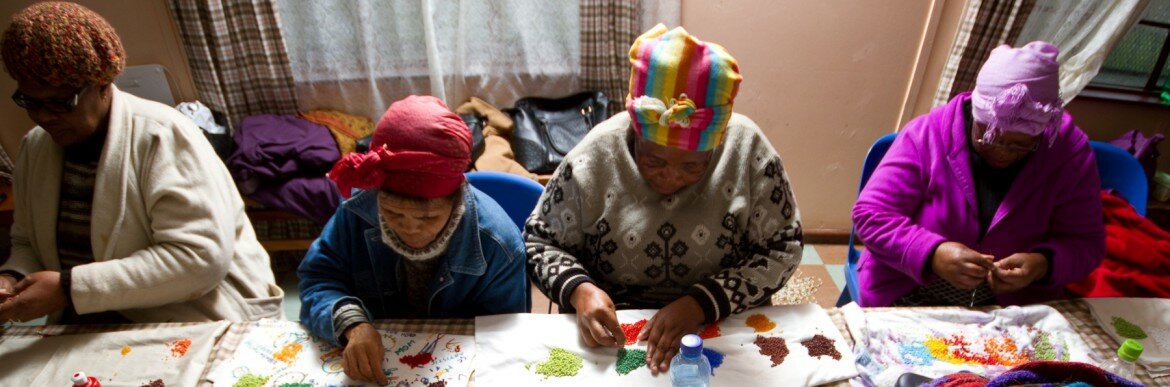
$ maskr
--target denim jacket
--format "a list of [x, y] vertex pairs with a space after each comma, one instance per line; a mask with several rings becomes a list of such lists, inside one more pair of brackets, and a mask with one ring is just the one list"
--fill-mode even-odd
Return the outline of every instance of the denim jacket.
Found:
[[[403, 258], [381, 241], [376, 190], [361, 192], [342, 204], [311, 247], [298, 269], [301, 304], [300, 320], [316, 335], [337, 345], [333, 322], [334, 308], [342, 301], [355, 301], [364, 309], [371, 320], [403, 318], [410, 309], [406, 300]], [[520, 232], [500, 206], [483, 192], [468, 186], [468, 194], [464, 195], [465, 213], [451, 238], [450, 244], [430, 285], [426, 318], [470, 318], [481, 315], [530, 312], [531, 302], [525, 268], [526, 256]]]

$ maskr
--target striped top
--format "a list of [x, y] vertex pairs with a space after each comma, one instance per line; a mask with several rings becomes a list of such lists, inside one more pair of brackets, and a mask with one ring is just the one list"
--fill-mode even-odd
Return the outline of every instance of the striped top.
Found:
[[57, 221], [57, 245], [62, 271], [69, 270], [76, 266], [94, 262], [95, 260], [90, 238], [92, 205], [98, 163], [105, 140], [105, 132], [99, 132], [84, 142], [66, 147], [64, 153]]

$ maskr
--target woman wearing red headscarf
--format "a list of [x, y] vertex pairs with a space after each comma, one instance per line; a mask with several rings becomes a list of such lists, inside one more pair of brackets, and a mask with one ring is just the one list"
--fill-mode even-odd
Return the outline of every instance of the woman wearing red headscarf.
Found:
[[530, 307], [529, 287], [524, 272], [526, 256], [519, 230], [494, 200], [466, 183], [463, 172], [470, 163], [471, 137], [468, 127], [438, 99], [427, 96], [411, 96], [392, 104], [377, 125], [369, 153], [351, 153], [337, 163], [329, 174], [346, 196], [355, 188], [363, 190], [342, 204], [300, 264], [301, 319], [316, 335], [345, 348], [343, 366], [350, 378], [384, 384], [388, 381], [380, 368], [384, 352], [381, 339], [369, 321], [392, 318], [468, 318], [480, 315], [528, 312]]

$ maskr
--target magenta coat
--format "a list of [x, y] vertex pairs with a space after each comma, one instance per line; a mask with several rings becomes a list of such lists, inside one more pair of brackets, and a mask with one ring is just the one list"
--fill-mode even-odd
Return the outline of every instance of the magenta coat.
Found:
[[1086, 135], [1072, 123], [1071, 115], [1065, 114], [1052, 146], [1045, 139], [1026, 163], [1000, 205], [983, 240], [978, 242], [979, 224], [962, 104], [970, 99], [970, 93], [963, 93], [927, 114], [911, 121], [898, 136], [861, 193], [852, 213], [857, 233], [865, 246], [859, 265], [859, 303], [863, 306], [889, 306], [897, 299], [936, 277], [925, 266], [934, 249], [945, 241], [959, 242], [973, 249], [1002, 259], [1012, 254], [1046, 247], [1053, 252], [1050, 283], [1031, 286], [1015, 293], [999, 295], [997, 301], [1004, 305], [1033, 303], [1062, 298], [1064, 285], [1085, 278], [1104, 258], [1104, 231], [1099, 177], [1093, 152]]

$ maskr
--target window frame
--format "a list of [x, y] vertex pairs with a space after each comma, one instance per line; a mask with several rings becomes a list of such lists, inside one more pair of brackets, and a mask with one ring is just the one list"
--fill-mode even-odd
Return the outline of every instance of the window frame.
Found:
[[1170, 88], [1170, 85], [1158, 86], [1158, 82], [1167, 75], [1163, 72], [1170, 56], [1170, 24], [1152, 20], [1141, 19], [1136, 24], [1163, 29], [1166, 33], [1153, 69], [1143, 87], [1139, 88], [1116, 85], [1102, 84], [1091, 81], [1080, 94], [1080, 96], [1096, 99], [1102, 99], [1165, 106], [1160, 95], [1166, 88]]

